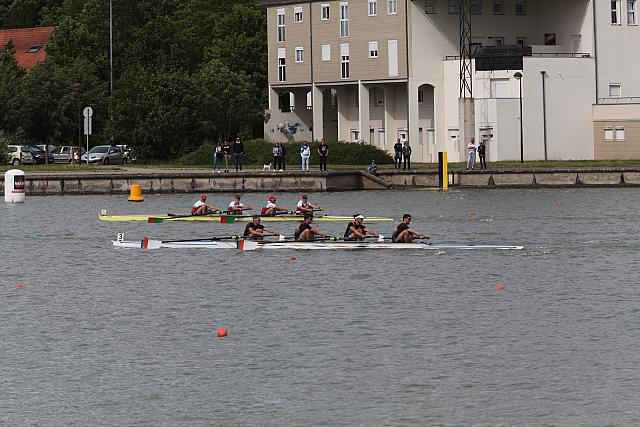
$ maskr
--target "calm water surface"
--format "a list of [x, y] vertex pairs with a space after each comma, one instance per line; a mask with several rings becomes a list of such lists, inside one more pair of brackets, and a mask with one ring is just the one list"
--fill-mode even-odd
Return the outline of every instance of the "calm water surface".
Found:
[[[108, 223], [97, 220], [100, 208], [116, 214], [186, 212], [198, 195], [148, 195], [142, 204], [129, 204], [124, 196], [29, 197], [24, 205], [0, 204], [0, 425], [438, 425], [454, 426], [640, 425], [640, 382], [639, 189], [540, 190], [312, 193], [310, 198], [336, 214], [361, 213], [399, 217], [404, 211], [414, 214], [414, 227], [425, 230], [435, 242], [524, 244], [521, 252], [456, 251], [390, 252], [335, 252], [163, 250], [151, 251], [114, 249], [110, 244], [118, 231], [129, 237], [186, 238], [240, 233], [244, 224]], [[341, 235], [346, 224], [320, 223], [321, 228]], [[295, 194], [282, 194], [280, 202], [290, 207], [298, 200]], [[265, 194], [246, 194], [247, 202], [260, 205]], [[229, 336], [221, 339], [214, 333], [219, 325], [229, 328]], [[375, 229], [390, 235], [392, 224], [371, 224]], [[290, 235], [294, 225], [285, 223], [272, 225]], [[209, 196], [218, 207], [230, 196]]]

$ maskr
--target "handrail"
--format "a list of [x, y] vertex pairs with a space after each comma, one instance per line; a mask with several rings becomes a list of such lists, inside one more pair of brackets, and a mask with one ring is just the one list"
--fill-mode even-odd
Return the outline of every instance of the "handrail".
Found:
[[597, 104], [613, 105], [616, 104], [640, 104], [640, 97], [610, 97], [606, 98], [597, 98]]

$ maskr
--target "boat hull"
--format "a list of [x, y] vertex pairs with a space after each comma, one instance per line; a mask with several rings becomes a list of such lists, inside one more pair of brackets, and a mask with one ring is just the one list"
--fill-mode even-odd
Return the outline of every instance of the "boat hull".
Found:
[[[140, 215], [100, 215], [99, 219], [103, 221], [114, 222], [118, 222], [141, 221], [148, 222], [149, 218], [160, 218], [165, 222], [172, 221], [222, 222], [222, 216], [187, 216], [183, 217], [169, 216], [164, 215], [160, 216]], [[296, 215], [279, 215], [277, 216], [261, 216], [261, 222], [289, 222], [302, 221], [303, 217]], [[315, 216], [313, 222], [344, 222], [353, 220], [353, 216]], [[372, 222], [393, 221], [393, 218], [377, 217], [367, 217], [367, 222]], [[233, 222], [252, 222], [252, 216], [234, 217]]]

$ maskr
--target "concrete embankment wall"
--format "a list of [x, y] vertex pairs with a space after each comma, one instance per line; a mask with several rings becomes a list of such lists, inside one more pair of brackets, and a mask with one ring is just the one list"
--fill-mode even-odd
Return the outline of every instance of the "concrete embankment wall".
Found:
[[[318, 172], [303, 173], [298, 171], [281, 173], [267, 172], [255, 172], [220, 174], [193, 171], [129, 173], [125, 171], [86, 173], [27, 173], [27, 193], [35, 195], [88, 194], [127, 194], [131, 184], [141, 184], [144, 193], [165, 193], [279, 191], [341, 191], [371, 189], [399, 189], [438, 188], [438, 173], [430, 170], [399, 174], [394, 171], [383, 171], [376, 176], [358, 171], [322, 173]], [[622, 168], [618, 169], [555, 169], [533, 170], [501, 170], [482, 172], [452, 171], [449, 176], [450, 187], [473, 188], [521, 188], [554, 187], [607, 186], [613, 187], [628, 186], [640, 186], [640, 169]], [[4, 190], [4, 177], [0, 174], [0, 192]]]

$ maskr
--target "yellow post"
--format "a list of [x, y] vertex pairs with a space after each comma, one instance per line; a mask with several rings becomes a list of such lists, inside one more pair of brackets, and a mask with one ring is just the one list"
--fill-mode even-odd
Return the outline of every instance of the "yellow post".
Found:
[[128, 201], [136, 202], [140, 202], [144, 200], [142, 196], [142, 189], [141, 185], [137, 184], [132, 184], [130, 187], [130, 195], [128, 199]]
[[448, 159], [447, 152], [438, 152], [439, 162], [438, 168], [439, 170], [439, 186], [442, 190], [446, 191], [448, 188]]

